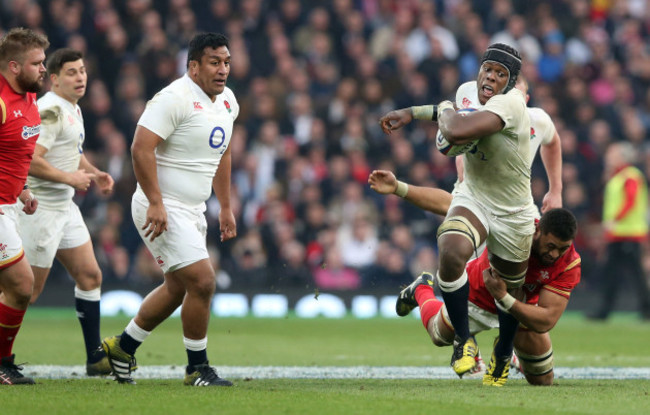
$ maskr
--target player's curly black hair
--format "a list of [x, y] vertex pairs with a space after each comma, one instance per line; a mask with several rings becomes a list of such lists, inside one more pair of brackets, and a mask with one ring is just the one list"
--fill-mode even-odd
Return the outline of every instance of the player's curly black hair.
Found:
[[205, 48], [209, 47], [212, 48], [218, 48], [222, 46], [229, 48], [229, 40], [225, 35], [218, 33], [201, 33], [196, 35], [190, 40], [189, 45], [186, 67], [189, 68], [189, 62], [193, 60], [199, 62], [204, 54]]
[[564, 208], [556, 208], [548, 211], [543, 214], [538, 224], [540, 231], [544, 234], [550, 233], [563, 241], [567, 241], [575, 239], [577, 232], [577, 221], [574, 215], [568, 210]]

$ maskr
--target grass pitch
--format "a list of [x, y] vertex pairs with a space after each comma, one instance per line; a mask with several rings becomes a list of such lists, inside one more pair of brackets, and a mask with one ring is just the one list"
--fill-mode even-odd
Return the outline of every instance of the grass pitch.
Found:
[[[519, 414], [614, 414], [645, 413], [650, 406], [650, 380], [587, 380], [557, 379], [553, 387], [530, 387], [521, 379], [511, 379], [504, 388], [485, 388], [476, 380], [388, 379], [275, 379], [233, 378], [221, 373], [235, 382], [234, 388], [192, 388], [183, 386], [181, 380], [186, 359], [179, 319], [170, 319], [157, 328], [138, 351], [138, 365], [178, 365], [178, 379], [139, 380], [136, 386], [118, 385], [110, 379], [85, 379], [37, 380], [38, 385], [22, 387], [0, 387], [0, 414], [59, 414], [81, 413], [104, 414], [175, 414], [179, 413], [214, 414], [390, 414], [413, 413], [476, 414], [515, 411]], [[449, 365], [451, 348], [434, 348], [418, 319], [380, 319], [360, 320], [349, 318], [338, 320], [319, 319], [307, 320], [290, 317], [285, 319], [212, 319], [210, 327], [208, 352], [211, 363], [216, 366], [443, 366]], [[556, 367], [650, 367], [647, 345], [650, 341], [650, 324], [641, 324], [633, 315], [618, 315], [606, 323], [590, 323], [575, 313], [564, 316], [552, 333]], [[72, 310], [47, 310], [35, 308], [29, 310], [14, 348], [19, 362], [28, 361], [30, 365], [81, 365], [84, 361], [81, 331]], [[102, 319], [102, 335], [120, 334], [129, 318]], [[478, 336], [485, 356], [489, 356], [492, 339], [496, 331]]]

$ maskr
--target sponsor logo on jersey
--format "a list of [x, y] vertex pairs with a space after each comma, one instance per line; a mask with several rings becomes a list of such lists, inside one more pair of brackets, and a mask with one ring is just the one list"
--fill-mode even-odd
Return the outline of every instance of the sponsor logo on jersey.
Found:
[[164, 261], [162, 260], [161, 256], [157, 256], [155, 259], [159, 266], [163, 266], [164, 265]]
[[23, 126], [23, 130], [21, 135], [24, 140], [26, 140], [37, 135], [39, 135], [41, 127], [40, 123], [37, 125], [31, 127], [27, 126]]
[[470, 100], [466, 97], [464, 97], [462, 101], [462, 104], [464, 108], [469, 108], [471, 105], [472, 104]]
[[546, 280], [550, 278], [549, 273], [548, 271], [542, 271], [541, 270], [540, 275], [541, 280]]
[[14, 110], [13, 113], [15, 118], [22, 117], [22, 112], [19, 110]]
[[201, 102], [193, 102], [194, 109], [201, 110], [203, 109], [200, 103]]

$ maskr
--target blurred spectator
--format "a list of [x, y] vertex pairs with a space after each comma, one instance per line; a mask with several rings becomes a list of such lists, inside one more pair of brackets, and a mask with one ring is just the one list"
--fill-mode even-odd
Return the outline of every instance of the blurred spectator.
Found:
[[359, 288], [361, 284], [361, 280], [357, 271], [344, 265], [338, 248], [331, 247], [325, 253], [324, 263], [313, 272], [313, 277], [317, 288], [324, 290], [353, 290]]
[[623, 283], [622, 276], [633, 281], [639, 302], [639, 310], [643, 319], [650, 320], [650, 291], [642, 265], [642, 245], [648, 235], [648, 185], [641, 171], [633, 165], [636, 159], [633, 147], [628, 142], [618, 142], [610, 145], [605, 152], [605, 178], [607, 182], [604, 193], [603, 226], [607, 243], [606, 261], [601, 271], [602, 293], [600, 308], [590, 317], [597, 319], [606, 319], [615, 305], [616, 297], [620, 287]]
[[502, 43], [510, 45], [514, 47], [521, 52], [523, 58], [537, 64], [542, 55], [542, 50], [539, 43], [535, 37], [528, 33], [527, 29], [528, 25], [523, 16], [519, 15], [513, 15], [508, 18], [505, 30], [499, 31], [491, 38], [489, 43]]
[[232, 253], [235, 264], [233, 286], [239, 289], [254, 287], [268, 287], [267, 256], [264, 249], [260, 232], [252, 230], [247, 233], [238, 237], [234, 244]]
[[370, 221], [365, 212], [360, 211], [354, 215], [354, 219], [350, 225], [344, 225], [339, 227], [337, 241], [341, 254], [342, 261], [345, 266], [359, 270], [363, 268], [371, 265], [375, 262], [378, 240], [376, 229]]
[[273, 287], [280, 288], [308, 289], [313, 283], [312, 274], [305, 262], [306, 254], [305, 248], [299, 241], [292, 240], [282, 245], [280, 251], [281, 265], [274, 270], [276, 276], [275, 280], [272, 284]]

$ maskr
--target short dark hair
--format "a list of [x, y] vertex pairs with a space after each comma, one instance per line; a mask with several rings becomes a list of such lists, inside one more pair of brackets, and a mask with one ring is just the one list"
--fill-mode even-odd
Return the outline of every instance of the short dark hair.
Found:
[[24, 53], [32, 49], [37, 48], [47, 49], [50, 44], [46, 36], [30, 29], [20, 27], [11, 29], [5, 36], [0, 39], [0, 68], [4, 69], [10, 61], [15, 61], [23, 63]]
[[543, 214], [539, 222], [539, 228], [543, 235], [550, 233], [563, 241], [567, 241], [575, 239], [577, 232], [577, 221], [574, 215], [568, 210], [564, 208], [556, 208], [550, 210]]
[[193, 60], [199, 62], [204, 54], [205, 48], [209, 47], [215, 49], [224, 46], [229, 47], [229, 40], [225, 35], [217, 33], [201, 33], [196, 35], [190, 40], [186, 67], [189, 68], [189, 62]]
[[77, 50], [69, 48], [63, 48], [56, 51], [48, 58], [47, 63], [47, 68], [48, 74], [56, 74], [58, 75], [65, 63], [70, 62], [74, 62], [78, 60], [83, 58], [83, 53]]

